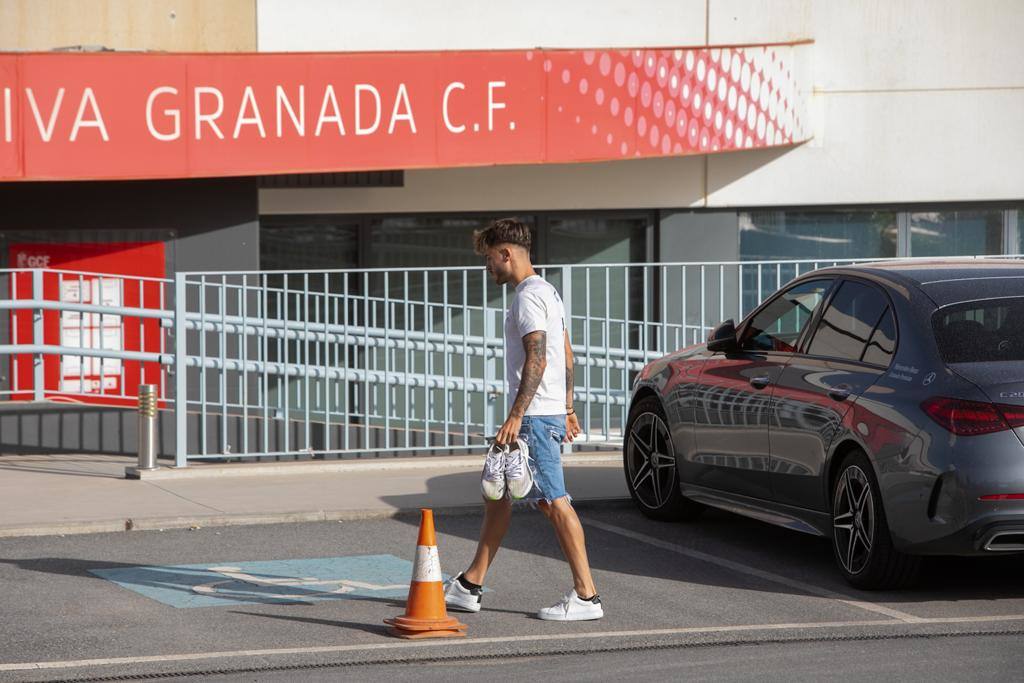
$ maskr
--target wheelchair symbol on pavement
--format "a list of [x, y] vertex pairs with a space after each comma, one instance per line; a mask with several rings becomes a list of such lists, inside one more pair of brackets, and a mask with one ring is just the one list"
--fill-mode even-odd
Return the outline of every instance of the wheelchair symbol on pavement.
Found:
[[347, 579], [322, 579], [314, 577], [269, 577], [253, 575], [245, 572], [240, 567], [220, 566], [210, 567], [207, 571], [219, 574], [225, 578], [191, 587], [194, 593], [213, 597], [218, 596], [239, 597], [240, 593], [280, 600], [302, 601], [312, 599], [321, 599], [357, 591], [389, 591], [409, 588], [409, 583], [395, 584], [378, 584]]

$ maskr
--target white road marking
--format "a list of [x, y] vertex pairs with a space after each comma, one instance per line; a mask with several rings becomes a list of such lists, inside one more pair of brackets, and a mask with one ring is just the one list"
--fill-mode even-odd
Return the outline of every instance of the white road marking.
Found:
[[797, 580], [703, 552], [694, 550], [628, 529], [587, 518], [580, 519], [585, 524], [666, 550], [702, 561], [714, 564], [742, 573], [793, 588], [805, 593], [838, 601], [857, 608], [885, 615], [906, 623], [921, 623], [923, 619], [907, 613], [870, 602], [854, 599], [849, 596]]
[[[15, 671], [82, 668], [102, 666], [178, 662], [214, 659], [374, 651], [400, 650], [424, 647], [438, 647], [438, 642], [433, 640], [403, 641], [345, 645], [189, 653], [165, 655], [0, 664], [0, 672]], [[903, 625], [899, 620], [880, 620], [768, 624], [684, 627], [680, 628], [551, 634], [473, 638], [446, 641], [444, 646], [453, 648], [476, 645], [567, 640], [591, 640], [597, 638], [620, 638], [791, 630], [798, 629], [840, 629], [876, 626], [881, 627]], [[1024, 614], [973, 617], [921, 618], [915, 624], [932, 625], [1018, 621], [1024, 621]]]

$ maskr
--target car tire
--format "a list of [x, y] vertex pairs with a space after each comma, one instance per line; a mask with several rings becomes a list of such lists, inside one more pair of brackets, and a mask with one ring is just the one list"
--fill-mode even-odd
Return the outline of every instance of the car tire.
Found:
[[893, 545], [873, 467], [865, 454], [858, 450], [845, 455], [832, 486], [832, 545], [836, 562], [847, 581], [856, 588], [867, 590], [882, 590], [908, 587], [916, 581], [920, 573], [921, 558], [899, 552]]
[[682, 521], [695, 519], [705, 510], [704, 506], [681, 495], [674, 447], [664, 411], [659, 400], [652, 395], [633, 403], [630, 411], [623, 446], [623, 464], [627, 487], [631, 497], [642, 513], [649, 518], [665, 521]]

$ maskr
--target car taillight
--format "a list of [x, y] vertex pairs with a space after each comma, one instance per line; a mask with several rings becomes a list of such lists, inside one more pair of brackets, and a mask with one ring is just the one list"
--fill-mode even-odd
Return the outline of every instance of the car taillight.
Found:
[[923, 402], [921, 407], [933, 420], [952, 433], [962, 436], [969, 436], [987, 434], [1024, 426], [1024, 406], [998, 405], [990, 403], [943, 397], [934, 397]]

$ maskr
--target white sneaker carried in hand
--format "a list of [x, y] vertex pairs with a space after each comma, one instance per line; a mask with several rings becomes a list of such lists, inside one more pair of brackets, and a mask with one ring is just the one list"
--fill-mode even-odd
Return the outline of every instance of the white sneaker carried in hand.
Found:
[[445, 601], [447, 607], [469, 612], [478, 612], [481, 610], [482, 588], [470, 589], [465, 589], [458, 579], [463, 574], [461, 573], [447, 580], [444, 585]]
[[542, 620], [563, 621], [580, 621], [601, 619], [604, 615], [603, 609], [599, 596], [594, 596], [593, 600], [581, 600], [574, 588], [562, 598], [560, 602], [550, 607], [539, 610], [537, 617]]
[[481, 480], [482, 494], [489, 500], [499, 500], [505, 496], [506, 490], [505, 465], [507, 454], [507, 447], [496, 444], [492, 444], [487, 453], [484, 463]]
[[518, 439], [510, 449], [505, 458], [505, 475], [508, 492], [512, 499], [521, 499], [527, 496], [533, 487], [534, 479], [532, 471], [529, 465], [529, 449], [525, 442]]

